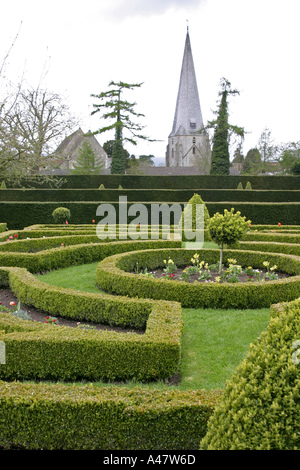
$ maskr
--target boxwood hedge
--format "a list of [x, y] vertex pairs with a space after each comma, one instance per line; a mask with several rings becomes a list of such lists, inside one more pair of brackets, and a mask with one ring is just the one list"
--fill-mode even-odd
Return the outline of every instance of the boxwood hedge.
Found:
[[209, 422], [207, 435], [201, 440], [201, 449], [206, 450], [300, 450], [299, 424], [300, 420], [300, 390], [299, 367], [300, 323], [300, 298], [288, 304], [279, 306], [277, 316], [273, 310], [273, 315], [267, 328], [251, 346], [246, 357], [236, 370], [233, 376], [226, 386], [224, 398], [215, 411]]
[[[268, 307], [273, 303], [295, 299], [300, 293], [300, 258], [295, 256], [275, 253], [254, 252], [241, 250], [224, 250], [224, 260], [228, 258], [235, 258], [238, 264], [245, 266], [251, 266], [255, 268], [263, 268], [263, 261], [269, 261], [273, 265], [277, 265], [277, 270], [290, 274], [289, 278], [274, 281], [241, 283], [232, 284], [224, 283], [203, 283], [195, 282], [191, 284], [184, 281], [176, 281], [165, 278], [153, 278], [141, 276], [126, 271], [133, 271], [137, 263], [140, 268], [147, 268], [151, 270], [163, 266], [163, 260], [170, 257], [177, 266], [185, 266], [190, 263], [190, 259], [194, 255], [194, 251], [182, 249], [169, 249], [136, 251], [134, 254], [124, 253], [108, 257], [98, 264], [96, 274], [97, 283], [103, 290], [116, 294], [144, 298], [161, 299], [181, 302], [183, 307], [194, 308], [259, 308]], [[216, 263], [219, 257], [219, 250], [200, 250], [200, 258], [209, 264]]]

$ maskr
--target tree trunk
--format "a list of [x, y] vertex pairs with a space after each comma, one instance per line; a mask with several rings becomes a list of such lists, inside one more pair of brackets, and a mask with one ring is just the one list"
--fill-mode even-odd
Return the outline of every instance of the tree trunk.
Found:
[[222, 265], [223, 249], [223, 243], [221, 243], [220, 254], [219, 269], [219, 274], [221, 274], [222, 269]]

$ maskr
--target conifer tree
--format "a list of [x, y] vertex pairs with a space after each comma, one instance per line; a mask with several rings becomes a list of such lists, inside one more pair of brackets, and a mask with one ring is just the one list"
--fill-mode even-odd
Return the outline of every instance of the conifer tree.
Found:
[[[131, 90], [142, 85], [142, 83], [136, 84], [129, 84], [119, 81], [121, 82], [116, 83], [112, 81], [109, 85], [112, 89], [97, 95], [93, 94], [91, 96], [99, 99], [103, 102], [99, 104], [93, 104], [94, 110], [91, 114], [93, 115], [104, 110], [108, 110], [102, 114], [102, 119], [110, 119], [114, 123], [102, 128], [92, 134], [99, 134], [107, 131], [114, 130], [115, 132], [115, 139], [112, 152], [111, 174], [125, 174], [125, 168], [123, 142], [127, 141], [135, 145], [137, 144], [137, 139], [142, 139], [152, 141], [147, 137], [139, 133], [145, 127], [131, 121], [131, 116], [140, 117], [144, 117], [144, 115], [136, 112], [134, 109], [136, 103], [131, 103], [120, 98], [123, 90]], [[124, 131], [129, 131], [130, 137], [124, 135]]]
[[234, 133], [243, 139], [244, 135], [244, 129], [240, 127], [229, 124], [228, 119], [228, 95], [234, 95], [239, 94], [239, 90], [231, 90], [231, 83], [223, 77], [220, 82], [221, 90], [218, 95], [221, 97], [218, 110], [214, 113], [218, 116], [216, 119], [208, 123], [207, 128], [214, 128], [214, 133], [212, 141], [212, 153], [210, 174], [221, 174], [228, 175], [230, 171], [229, 141], [232, 133]]
[[79, 155], [77, 159], [77, 164], [75, 164], [72, 173], [85, 175], [92, 174], [101, 174], [104, 166], [104, 163], [96, 156], [91, 144], [86, 140], [84, 140], [81, 147], [79, 149]]

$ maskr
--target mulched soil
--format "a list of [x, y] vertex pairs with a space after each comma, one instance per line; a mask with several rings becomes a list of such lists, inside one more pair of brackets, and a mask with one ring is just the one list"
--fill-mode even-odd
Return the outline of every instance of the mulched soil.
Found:
[[[21, 308], [27, 312], [30, 316], [32, 321], [46, 322], [46, 316], [52, 316], [43, 311], [32, 306], [28, 306], [24, 304], [21, 304]], [[82, 321], [81, 324], [94, 326], [97, 330], [105, 330], [112, 331], [121, 332], [125, 333], [132, 332], [139, 334], [144, 334], [144, 330], [138, 330], [126, 329], [119, 327], [113, 327], [109, 325], [96, 324], [91, 322], [86, 321]], [[18, 303], [18, 299], [13, 293], [10, 289], [5, 289], [3, 287], [0, 291], [0, 301], [2, 305], [11, 309], [10, 302]], [[61, 326], [65, 326], [77, 328], [78, 326], [78, 322], [62, 318], [57, 315], [54, 316], [58, 319], [57, 324]]]
[[[184, 269], [177, 268], [176, 272], [175, 272], [170, 279], [168, 275], [162, 276], [165, 274], [163, 269], [156, 269], [153, 271], [148, 271], [148, 273], [152, 273], [155, 278], [166, 278], [173, 280], [180, 280], [180, 277]], [[183, 282], [193, 283], [194, 281], [200, 282], [214, 282], [216, 277], [218, 277], [221, 275], [216, 271], [212, 271], [211, 269], [210, 273], [212, 277], [207, 281], [198, 279], [199, 275], [198, 273], [190, 275], [189, 279]], [[239, 277], [239, 283], [248, 282], [252, 282], [246, 274], [242, 273]], [[279, 279], [281, 279], [289, 277], [289, 275], [282, 273], [277, 273]], [[260, 280], [265, 273], [266, 272], [260, 272]], [[252, 281], [256, 281], [256, 278], [253, 278]], [[267, 278], [266, 280], [262, 282], [268, 282]], [[202, 273], [205, 272], [203, 268]]]

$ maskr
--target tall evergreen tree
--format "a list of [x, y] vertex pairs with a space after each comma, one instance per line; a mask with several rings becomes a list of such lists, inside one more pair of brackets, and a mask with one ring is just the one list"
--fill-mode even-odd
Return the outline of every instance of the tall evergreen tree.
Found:
[[103, 170], [104, 164], [100, 159], [96, 156], [91, 144], [86, 140], [84, 140], [81, 147], [79, 149], [79, 155], [77, 159], [77, 164], [75, 164], [72, 173], [77, 174], [85, 175], [92, 174], [101, 174]]
[[221, 90], [219, 93], [221, 97], [218, 109], [215, 113], [218, 117], [214, 120], [208, 122], [207, 128], [214, 128], [214, 133], [212, 141], [212, 148], [211, 167], [210, 174], [221, 174], [228, 175], [230, 171], [230, 163], [229, 144], [232, 133], [234, 133], [243, 139], [244, 135], [244, 128], [243, 128], [229, 124], [228, 119], [228, 95], [234, 95], [239, 94], [239, 90], [231, 90], [231, 83], [223, 77], [220, 82]]
[[[122, 82], [116, 83], [112, 81], [108, 84], [112, 87], [112, 89], [97, 95], [93, 94], [91, 96], [99, 99], [103, 102], [99, 104], [93, 104], [94, 110], [91, 114], [95, 114], [105, 109], [108, 111], [103, 113], [102, 118], [113, 120], [112, 124], [102, 128], [92, 134], [99, 134], [107, 131], [114, 130], [115, 132], [115, 138], [112, 153], [111, 174], [124, 174], [125, 168], [123, 142], [127, 141], [135, 145], [137, 144], [137, 139], [151, 140], [147, 137], [139, 133], [145, 127], [131, 121], [131, 116], [140, 117], [144, 117], [144, 115], [136, 112], [134, 109], [136, 103], [131, 103], [121, 99], [121, 95], [124, 90], [131, 90], [142, 85], [142, 83], [136, 84], [129, 84]], [[124, 135], [124, 131], [129, 131], [130, 137]]]

